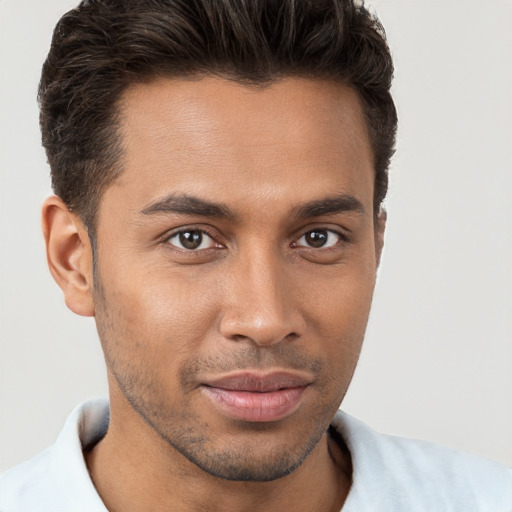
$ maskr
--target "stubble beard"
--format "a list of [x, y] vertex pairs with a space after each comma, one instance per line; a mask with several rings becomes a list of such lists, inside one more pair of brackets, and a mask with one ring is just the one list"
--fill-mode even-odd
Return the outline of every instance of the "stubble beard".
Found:
[[[272, 450], [268, 451], [265, 441], [269, 432], [276, 427], [271, 424], [240, 422], [239, 426], [243, 436], [252, 438], [250, 443], [241, 443], [237, 446], [225, 439], [223, 443], [214, 438], [208, 424], [197, 416], [184, 399], [178, 408], [180, 414], [173, 413], [165, 402], [166, 390], [156, 382], [152, 373], [144, 365], [136, 366], [129, 358], [116, 356], [111, 346], [124, 344], [126, 333], [116, 325], [116, 312], [109, 307], [101, 281], [97, 279], [95, 285], [95, 303], [97, 328], [103, 347], [106, 363], [120, 390], [131, 407], [158, 436], [177, 452], [209, 475], [231, 481], [248, 482], [267, 482], [285, 477], [301, 466], [323, 437], [347, 389], [326, 404], [312, 411], [308, 418], [308, 424], [299, 426], [300, 435], [295, 434], [297, 442], [290, 445], [291, 430], [275, 434], [283, 440]], [[181, 392], [201, 369], [214, 369], [218, 371], [229, 369], [255, 367], [256, 362], [263, 368], [260, 360], [264, 359], [269, 367], [275, 364], [301, 370], [307, 369], [318, 375], [325, 375], [324, 361], [311, 359], [286, 350], [277, 344], [271, 352], [266, 352], [269, 357], [262, 357], [262, 352], [255, 349], [241, 351], [228, 360], [200, 359], [191, 360], [180, 373]], [[325, 377], [319, 388], [326, 394], [330, 384]]]

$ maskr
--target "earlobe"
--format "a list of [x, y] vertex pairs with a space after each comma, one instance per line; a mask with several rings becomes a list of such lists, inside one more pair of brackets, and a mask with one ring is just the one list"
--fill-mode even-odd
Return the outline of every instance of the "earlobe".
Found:
[[93, 289], [93, 272], [92, 249], [87, 230], [79, 217], [69, 210], [63, 201], [58, 196], [51, 196], [44, 202], [42, 210], [42, 225], [46, 246], [47, 260], [51, 274], [63, 292], [66, 304], [74, 313], [84, 316], [94, 316]]
[[381, 206], [378, 213], [376, 218], [375, 231], [375, 243], [376, 261], [376, 265], [378, 269], [380, 262], [384, 245], [384, 237], [387, 219], [387, 211]]

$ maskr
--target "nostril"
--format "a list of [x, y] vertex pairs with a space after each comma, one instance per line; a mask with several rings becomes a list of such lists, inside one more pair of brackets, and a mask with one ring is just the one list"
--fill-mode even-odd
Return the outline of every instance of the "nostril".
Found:
[[299, 310], [288, 300], [273, 301], [269, 300], [262, 306], [254, 303], [250, 304], [246, 302], [232, 304], [225, 308], [219, 320], [219, 327], [220, 333], [225, 339], [238, 342], [250, 340], [253, 344], [264, 346], [293, 341], [300, 337], [305, 332], [305, 319]]
[[265, 335], [261, 333], [256, 334], [252, 336], [240, 334], [237, 334], [230, 336], [230, 339], [237, 342], [248, 342], [254, 343], [258, 345], [264, 346], [268, 345], [269, 346], [282, 342], [290, 342], [295, 340], [301, 336], [294, 332], [288, 334], [283, 336], [269, 334]]

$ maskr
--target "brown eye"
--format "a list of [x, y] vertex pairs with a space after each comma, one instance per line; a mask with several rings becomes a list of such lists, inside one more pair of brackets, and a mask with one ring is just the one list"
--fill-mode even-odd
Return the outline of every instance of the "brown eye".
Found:
[[215, 243], [213, 239], [206, 233], [200, 230], [184, 230], [175, 234], [168, 239], [169, 243], [177, 248], [192, 251], [206, 249], [214, 247]]
[[317, 248], [322, 247], [327, 243], [328, 239], [328, 234], [326, 231], [322, 231], [311, 231], [305, 235], [305, 241], [309, 246]]
[[297, 246], [315, 248], [327, 248], [332, 247], [338, 243], [341, 238], [339, 234], [338, 234], [333, 231], [325, 229], [315, 229], [317, 230], [312, 230], [304, 234], [297, 242]]
[[201, 232], [197, 231], [188, 231], [186, 232], [179, 233], [179, 241], [182, 246], [187, 249], [192, 250], [197, 249], [201, 245], [203, 237]]

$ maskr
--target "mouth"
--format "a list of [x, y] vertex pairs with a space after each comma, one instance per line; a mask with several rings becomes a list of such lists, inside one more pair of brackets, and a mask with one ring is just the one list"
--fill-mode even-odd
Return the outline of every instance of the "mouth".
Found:
[[308, 386], [312, 383], [312, 379], [307, 376], [292, 372], [279, 371], [269, 373], [247, 372], [232, 374], [203, 382], [201, 389], [215, 407], [230, 418], [251, 422], [268, 422], [281, 420], [295, 412], [303, 401], [304, 394]]

